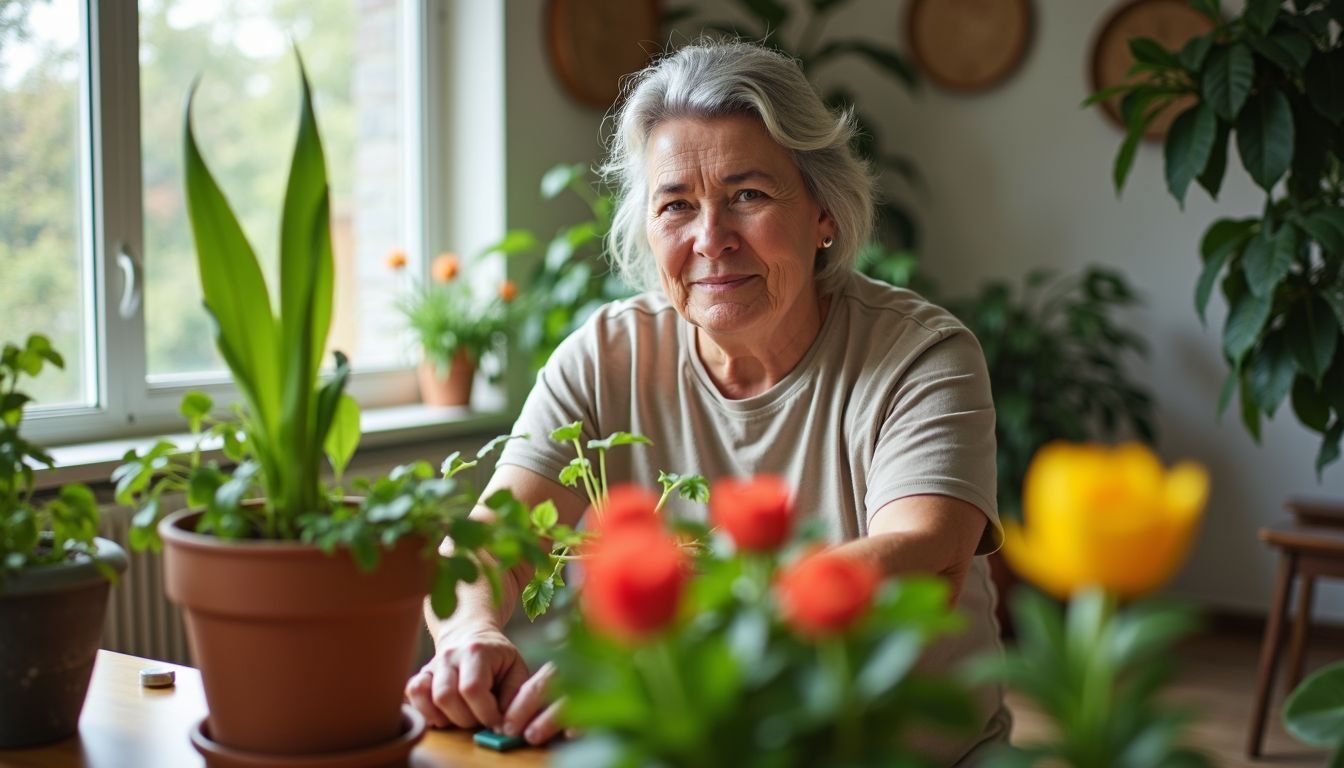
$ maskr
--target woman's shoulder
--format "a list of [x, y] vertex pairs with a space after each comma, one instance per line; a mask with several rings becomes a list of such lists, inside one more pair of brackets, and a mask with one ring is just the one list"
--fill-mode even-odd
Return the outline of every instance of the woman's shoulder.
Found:
[[556, 354], [566, 357], [599, 358], [609, 361], [633, 359], [642, 350], [672, 347], [678, 337], [677, 313], [664, 296], [657, 292], [646, 292], [604, 304], [591, 313], [583, 323], [561, 343]]
[[837, 302], [850, 317], [853, 326], [891, 333], [926, 333], [939, 337], [966, 332], [966, 326], [949, 311], [912, 290], [891, 285], [855, 272], [849, 275], [836, 292]]

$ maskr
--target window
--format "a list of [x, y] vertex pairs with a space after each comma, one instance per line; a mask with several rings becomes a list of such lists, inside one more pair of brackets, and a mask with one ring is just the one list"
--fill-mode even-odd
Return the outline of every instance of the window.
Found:
[[400, 247], [418, 262], [428, 239], [418, 212], [427, 207], [424, 179], [428, 78], [423, 0], [336, 0], [318, 3], [265, 0], [207, 3], [191, 0], [143, 0], [139, 3], [80, 0], [0, 0], [0, 324], [6, 340], [20, 340], [29, 332], [47, 333], [67, 358], [67, 371], [42, 374], [31, 436], [49, 442], [94, 439], [172, 427], [181, 392], [200, 387], [226, 397], [230, 390], [200, 298], [182, 187], [181, 142], [183, 106], [192, 80], [199, 77], [193, 120], [202, 151], [264, 265], [274, 266], [281, 203], [297, 121], [298, 77], [291, 41], [299, 48], [312, 83], [331, 184], [337, 298], [330, 346], [349, 354], [357, 377], [351, 388], [369, 405], [410, 400], [414, 388], [406, 369], [413, 359], [390, 309], [396, 284], [384, 264], [387, 252]]

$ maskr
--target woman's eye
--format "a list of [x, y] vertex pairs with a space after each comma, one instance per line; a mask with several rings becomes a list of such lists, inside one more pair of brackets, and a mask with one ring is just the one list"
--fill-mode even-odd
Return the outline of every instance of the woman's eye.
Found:
[[687, 203], [682, 200], [674, 200], [663, 205], [663, 210], [669, 212], [679, 212], [687, 209]]
[[758, 190], [752, 189], [744, 189], [739, 192], [738, 195], [739, 200], [748, 202], [758, 200], [763, 198], [764, 194]]

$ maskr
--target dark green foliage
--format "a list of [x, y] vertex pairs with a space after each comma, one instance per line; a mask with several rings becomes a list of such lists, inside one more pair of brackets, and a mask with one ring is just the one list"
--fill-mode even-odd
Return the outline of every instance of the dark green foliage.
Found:
[[1052, 440], [1085, 441], [1102, 437], [1135, 436], [1149, 443], [1154, 437], [1151, 399], [1143, 387], [1126, 376], [1126, 355], [1146, 355], [1145, 341], [1119, 325], [1115, 313], [1138, 302], [1133, 290], [1119, 273], [1093, 266], [1079, 276], [1062, 277], [1045, 270], [1032, 271], [1019, 290], [1004, 282], [988, 282], [972, 297], [950, 301], [946, 305], [978, 336], [989, 370], [997, 413], [998, 471], [1000, 513], [1012, 519], [1021, 519], [1022, 484], [1030, 460], [1041, 446]]
[[1344, 661], [1327, 666], [1310, 675], [1294, 690], [1285, 703], [1283, 713], [1284, 724], [1295, 737], [1309, 744], [1334, 748], [1328, 765], [1334, 768], [1344, 765]]
[[[7, 574], [32, 566], [64, 561], [73, 553], [94, 554], [99, 514], [94, 494], [83, 484], [66, 484], [44, 505], [34, 501], [36, 466], [54, 467], [54, 461], [44, 449], [24, 439], [20, 433], [25, 408], [32, 398], [18, 388], [21, 376], [37, 377], [47, 365], [62, 369], [64, 361], [45, 336], [29, 335], [23, 347], [7, 342], [0, 353], [0, 589]], [[106, 570], [106, 576], [114, 578], [113, 572]]]
[[1216, 221], [1208, 228], [1201, 247], [1203, 266], [1195, 291], [1195, 307], [1202, 320], [1215, 283], [1219, 285], [1229, 310], [1223, 332], [1223, 353], [1231, 370], [1219, 404], [1220, 414], [1234, 393], [1239, 393], [1243, 423], [1258, 441], [1262, 416], [1272, 416], [1290, 391], [1296, 418], [1323, 437], [1316, 460], [1317, 474], [1339, 457], [1344, 420], [1344, 360], [1339, 338], [1344, 334], [1344, 76], [1344, 43], [1337, 24], [1344, 15], [1344, 0], [1251, 0], [1240, 17], [1221, 18], [1217, 3], [1206, 0], [1192, 4], [1218, 22], [1217, 29], [1170, 53], [1151, 40], [1133, 40], [1132, 49], [1145, 52], [1134, 68], [1149, 78], [1088, 100], [1122, 93], [1127, 104], [1144, 106], [1128, 113], [1127, 136], [1115, 161], [1114, 180], [1118, 191], [1124, 186], [1138, 139], [1154, 116], [1173, 100], [1188, 94], [1198, 100], [1175, 120], [1165, 142], [1167, 188], [1182, 204], [1192, 179], [1217, 196], [1233, 145], [1245, 171], [1267, 196], [1264, 212], [1258, 218]]

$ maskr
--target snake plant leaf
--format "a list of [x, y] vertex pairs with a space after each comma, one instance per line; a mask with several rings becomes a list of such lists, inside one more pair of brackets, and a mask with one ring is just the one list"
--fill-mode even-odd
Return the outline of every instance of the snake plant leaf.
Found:
[[192, 109], [197, 83], [193, 83], [189, 94], [184, 122], [184, 156], [187, 209], [195, 243], [204, 303], [215, 324], [216, 344], [258, 422], [273, 431], [278, 422], [280, 407], [280, 364], [275, 325], [266, 284], [259, 263], [231, 208], [200, 154], [192, 127]]
[[342, 394], [325, 439], [324, 450], [337, 477], [341, 477], [348, 463], [353, 456], [360, 439], [360, 409], [355, 399], [348, 394]]

